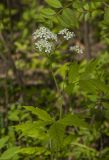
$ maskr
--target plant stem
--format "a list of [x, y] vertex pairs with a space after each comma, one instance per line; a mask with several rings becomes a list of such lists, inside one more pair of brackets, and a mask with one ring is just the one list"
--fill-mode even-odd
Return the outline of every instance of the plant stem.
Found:
[[[57, 80], [53, 71], [53, 67], [51, 62], [50, 64], [50, 68], [52, 75], [53, 78], [56, 86], [57, 91], [59, 94], [61, 99], [62, 95], [60, 89], [58, 85], [58, 84]], [[60, 120], [62, 116], [62, 104], [60, 107]]]
[[56, 78], [54, 73], [53, 70], [52, 63], [51, 65], [51, 72], [56, 86], [58, 93], [60, 93], [60, 91]]
[[50, 145], [51, 155], [50, 159], [51, 157], [51, 160], [54, 160], [53, 156], [54, 158], [53, 154], [54, 155], [52, 148], [51, 141], [51, 140], [50, 138]]
[[[47, 55], [46, 56], [48, 59], [50, 63], [50, 69], [53, 79], [55, 83], [56, 88], [59, 95], [59, 98], [62, 98], [62, 95], [59, 87], [58, 84], [57, 80], [53, 71], [53, 67], [52, 62], [50, 55], [45, 54]], [[61, 104], [59, 108], [60, 110], [60, 115], [59, 117], [61, 120], [62, 116], [62, 106]]]

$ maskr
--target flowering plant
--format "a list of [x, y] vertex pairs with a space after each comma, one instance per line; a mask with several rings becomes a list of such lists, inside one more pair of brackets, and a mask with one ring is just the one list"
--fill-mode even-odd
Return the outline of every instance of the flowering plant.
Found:
[[[65, 40], [67, 40], [67, 41], [74, 38], [75, 36], [74, 32], [68, 31], [70, 30], [66, 28], [60, 31], [56, 34], [50, 31], [48, 28], [44, 27], [40, 27], [40, 28], [36, 30], [33, 34], [33, 39], [35, 47], [38, 50], [36, 51], [42, 52], [46, 52], [44, 53], [50, 54], [54, 51], [52, 50], [55, 50], [60, 37], [59, 36]], [[82, 54], [83, 52], [82, 53], [82, 48], [80, 46], [76, 45], [77, 46], [70, 47], [70, 51], [76, 51], [78, 53]]]

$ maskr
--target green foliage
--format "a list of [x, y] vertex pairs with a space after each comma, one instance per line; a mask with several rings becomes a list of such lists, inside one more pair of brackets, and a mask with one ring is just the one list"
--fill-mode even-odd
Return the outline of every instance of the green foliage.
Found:
[[[69, 8], [65, 8], [62, 13], [62, 18], [64, 22], [69, 28], [73, 27], [77, 27], [78, 26], [78, 22], [76, 18], [75, 20], [76, 15], [77, 17], [76, 12]], [[64, 27], [64, 26], [63, 25], [63, 27]]]
[[50, 128], [48, 132], [49, 133], [51, 142], [52, 148], [55, 148], [53, 149], [57, 151], [61, 149], [63, 145], [63, 141], [65, 129], [65, 126], [59, 122], [55, 122]]
[[67, 114], [63, 119], [59, 120], [59, 123], [65, 126], [70, 126], [81, 127], [85, 128], [83, 127], [88, 127], [87, 123], [83, 120], [85, 119], [80, 118], [79, 116], [75, 115], [71, 114], [73, 115], [70, 114]]
[[6, 136], [0, 139], [0, 149], [4, 147], [9, 138], [10, 137]]
[[43, 110], [38, 108], [38, 107], [35, 108], [31, 106], [27, 106], [23, 108], [27, 109], [26, 110], [30, 111], [34, 114], [38, 116], [38, 118], [44, 121], [47, 121], [50, 122], [48, 121], [52, 122], [53, 120], [47, 112]]
[[12, 147], [10, 148], [6, 151], [4, 152], [0, 158], [0, 160], [9, 160], [13, 158], [14, 158], [14, 157], [18, 152], [19, 154], [19, 147]]
[[[9, 0], [5, 3], [1, 0], [0, 5], [0, 160], [58, 160], [62, 159], [89, 160], [109, 160], [109, 149], [108, 145], [109, 137], [109, 67], [109, 4], [108, 0], [92, 0], [88, 1], [84, 0], [69, 0], [65, 1], [59, 0], [48, 0], [40, 1], [32, 0], [12, 1], [12, 5]], [[60, 38], [61, 48], [56, 42], [56, 51], [51, 56], [49, 60], [47, 56], [44, 56], [34, 51], [32, 43], [32, 34], [36, 27], [45, 25], [56, 33], [63, 28], [68, 28], [72, 30], [76, 33], [75, 41], [64, 41]], [[76, 43], [83, 47], [84, 53], [80, 55], [74, 53], [69, 50], [70, 46], [74, 46]], [[86, 58], [90, 51], [92, 57], [88, 61]], [[50, 68], [51, 62], [52, 64], [52, 68]]]
[[107, 25], [109, 25], [109, 8], [107, 8], [105, 9], [104, 18], [104, 23]]
[[47, 8], [42, 8], [44, 9], [40, 9], [42, 10], [40, 11], [43, 17], [48, 18], [50, 18], [56, 14], [56, 13], [53, 9]]
[[42, 139], [46, 137], [44, 137], [45, 135], [45, 129], [46, 123], [41, 122], [43, 121], [38, 121], [36, 122], [27, 122], [20, 124], [22, 125], [18, 125], [14, 128], [16, 128], [16, 131], [21, 131], [22, 132], [22, 136], [25, 136], [35, 138]]
[[79, 71], [79, 65], [75, 62], [72, 64], [71, 65], [69, 69], [68, 76], [69, 83], [75, 83], [76, 82], [79, 75], [78, 69]]
[[61, 2], [58, 0], [53, 0], [55, 1], [49, 0], [45, 0], [49, 5], [55, 8], [61, 8], [62, 6]]
[[20, 154], [32, 155], [32, 154], [36, 155], [40, 155], [44, 153], [43, 152], [46, 150], [42, 147], [24, 147], [26, 148], [21, 148], [19, 151]]

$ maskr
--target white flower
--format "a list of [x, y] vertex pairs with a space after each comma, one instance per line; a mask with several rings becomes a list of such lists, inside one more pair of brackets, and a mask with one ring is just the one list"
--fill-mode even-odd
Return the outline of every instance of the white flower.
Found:
[[57, 34], [62, 35], [63, 35], [63, 37], [67, 40], [71, 39], [71, 38], [75, 37], [75, 36], [74, 32], [71, 32], [66, 28], [62, 30]]
[[54, 45], [54, 42], [58, 41], [57, 40], [57, 35], [51, 32], [48, 28], [42, 27], [41, 27], [35, 31], [32, 36], [33, 36], [34, 43], [37, 50], [38, 48], [39, 52], [51, 53], [53, 49]]
[[[44, 27], [41, 27], [35, 31], [32, 35], [34, 44], [35, 44], [36, 49], [40, 52], [51, 53], [53, 50], [56, 44], [57, 46], [57, 43], [56, 43], [58, 39], [57, 34], [56, 34], [50, 31], [48, 28]], [[66, 28], [62, 30], [58, 33], [58, 35], [63, 35], [63, 37], [67, 40], [68, 40], [74, 37], [75, 36], [74, 32], [71, 32]]]
[[68, 30], [66, 27], [65, 29], [64, 29], [60, 31], [59, 32], [58, 34], [64, 35], [64, 33], [65, 35]]
[[53, 43], [51, 42], [46, 41], [48, 40], [41, 39], [39, 40], [35, 43], [35, 47], [40, 51], [38, 52], [43, 52], [44, 51], [46, 53], [50, 53], [52, 51], [53, 47]]
[[35, 40], [39, 39], [52, 40], [57, 41], [57, 35], [51, 32], [48, 28], [42, 27], [40, 27], [40, 28], [36, 30], [33, 34], [33, 39]]
[[70, 51], [73, 51], [79, 54], [83, 54], [83, 49], [78, 45], [74, 45], [76, 46], [71, 46], [70, 49]]

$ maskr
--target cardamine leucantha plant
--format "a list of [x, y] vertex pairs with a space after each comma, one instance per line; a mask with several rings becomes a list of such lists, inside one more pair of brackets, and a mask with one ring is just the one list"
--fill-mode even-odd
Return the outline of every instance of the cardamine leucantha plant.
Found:
[[[0, 2], [0, 160], [99, 160], [109, 160], [109, 82], [109, 46], [109, 36], [108, 32], [109, 28], [109, 0], [69, 0], [65, 1], [59, 0], [30, 0], [14, 1], [8, 0], [5, 2], [2, 0]], [[40, 23], [42, 27], [36, 27], [36, 31], [34, 30], [35, 26], [39, 26]], [[33, 36], [32, 33], [34, 29]]]
[[[75, 53], [80, 55], [84, 53], [83, 49], [78, 45], [70, 46], [68, 42], [71, 40], [75, 41], [75, 34], [66, 28], [60, 31], [56, 34], [52, 32], [46, 27], [41, 27], [35, 31], [32, 36], [33, 41], [36, 51], [43, 56], [47, 57], [48, 65], [49, 69], [54, 81], [54, 84], [56, 88], [58, 97], [57, 98], [58, 104], [59, 104], [56, 116], [49, 113], [37, 106], [22, 106], [27, 113], [30, 112], [34, 117], [20, 124], [15, 126], [15, 129], [20, 139], [26, 139], [26, 141], [34, 141], [34, 145], [28, 145], [24, 147], [20, 146], [11, 148], [3, 153], [0, 159], [2, 160], [6, 157], [9, 152], [12, 152], [10, 158], [19, 155], [19, 157], [27, 156], [27, 159], [31, 159], [31, 157], [35, 159], [48, 159], [52, 160], [65, 159], [70, 159], [74, 157], [78, 160], [81, 156], [83, 160], [84, 159], [93, 159], [97, 160], [101, 155], [102, 153], [98, 151], [93, 147], [88, 145], [100, 136], [100, 132], [99, 125], [98, 128], [99, 132], [96, 133], [96, 137], [91, 138], [91, 130], [93, 127], [93, 133], [96, 127], [91, 120], [95, 119], [98, 113], [101, 114], [103, 110], [101, 99], [104, 95], [108, 93], [108, 89], [106, 85], [98, 71], [103, 65], [100, 61], [100, 59], [96, 60], [91, 60], [90, 62], [80, 63], [80, 64], [74, 61], [71, 61], [64, 64], [57, 70], [54, 67], [54, 63], [55, 61], [53, 56], [57, 56], [56, 52], [57, 48], [61, 47], [62, 43], [66, 43], [70, 53], [75, 55]], [[86, 109], [85, 109], [83, 113], [77, 112], [72, 108], [71, 104], [72, 98], [71, 100], [72, 95], [78, 93], [88, 101], [90, 102]], [[59, 84], [58, 75], [62, 76], [62, 82]], [[95, 113], [91, 114], [92, 106], [94, 107]], [[61, 75], [60, 71], [64, 70], [63, 75]], [[66, 97], [69, 103], [66, 104]], [[101, 122], [101, 116], [99, 120]], [[66, 108], [66, 113], [65, 110], [65, 106]], [[85, 140], [87, 137], [87, 141]]]

